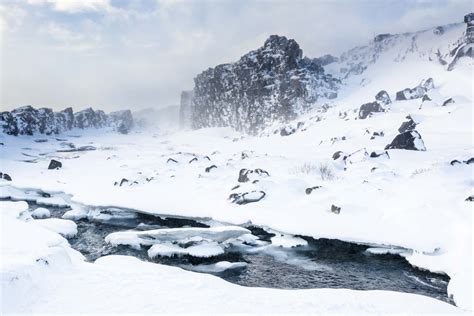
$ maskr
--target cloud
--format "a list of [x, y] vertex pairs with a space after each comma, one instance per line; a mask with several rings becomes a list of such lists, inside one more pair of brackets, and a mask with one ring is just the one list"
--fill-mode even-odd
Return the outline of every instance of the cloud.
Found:
[[329, 1], [303, 0], [246, 1], [236, 0], [217, 1], [209, 0], [196, 1], [146, 0], [30, 0], [23, 2], [6, 0], [0, 6], [2, 46], [1, 107], [8, 107], [29, 104], [61, 108], [68, 106], [79, 108], [94, 106], [106, 109], [155, 106], [178, 104], [180, 91], [193, 88], [193, 77], [202, 71], [217, 64], [235, 61], [245, 53], [261, 46], [270, 34], [279, 34], [294, 38], [308, 57], [316, 57], [326, 53], [339, 54], [355, 46], [368, 42], [376, 34], [414, 31], [462, 20], [463, 15], [471, 10], [471, 1], [362, 0], [358, 1], [341, 0]]
[[27, 3], [31, 5], [42, 6], [50, 6], [53, 10], [72, 13], [75, 13], [87, 11], [107, 11], [112, 8], [109, 0], [27, 0]]

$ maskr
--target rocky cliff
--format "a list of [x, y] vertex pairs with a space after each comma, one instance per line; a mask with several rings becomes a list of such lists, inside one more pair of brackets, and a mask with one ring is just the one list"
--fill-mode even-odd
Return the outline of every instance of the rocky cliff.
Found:
[[303, 58], [303, 53], [296, 41], [282, 36], [272, 35], [267, 39], [262, 47], [246, 54], [235, 63], [218, 65], [203, 72], [195, 78], [194, 94], [192, 104], [192, 127], [196, 128], [218, 126], [226, 126], [250, 133], [255, 133], [274, 121], [284, 121], [292, 119], [309, 108], [321, 98], [331, 99], [337, 97], [338, 80], [327, 74], [319, 63], [307, 58]]
[[90, 108], [74, 113], [71, 107], [55, 113], [52, 109], [42, 108], [36, 109], [29, 105], [0, 113], [0, 127], [3, 132], [10, 135], [32, 135], [36, 133], [44, 134], [48, 135], [61, 133], [76, 128], [82, 129], [89, 128], [100, 128], [109, 127], [118, 132], [127, 134], [133, 125], [133, 117], [129, 110], [113, 112], [107, 115], [102, 111]]

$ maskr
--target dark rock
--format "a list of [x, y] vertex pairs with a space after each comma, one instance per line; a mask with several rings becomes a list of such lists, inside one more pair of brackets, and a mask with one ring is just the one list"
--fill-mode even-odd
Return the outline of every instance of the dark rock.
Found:
[[388, 94], [385, 90], [381, 90], [381, 91], [377, 93], [375, 97], [376, 101], [380, 103], [382, 105], [388, 105], [392, 103], [392, 102], [389, 95]]
[[0, 172], [0, 178], [5, 180], [8, 181], [12, 181], [12, 178], [8, 174]]
[[382, 151], [384, 152], [373, 152], [370, 154], [370, 158], [375, 158], [380, 157], [384, 155], [386, 155], [390, 160], [390, 157], [387, 151]]
[[334, 153], [332, 157], [333, 160], [339, 160], [337, 159], [342, 158], [344, 161], [348, 156], [349, 155], [341, 151], [338, 151]]
[[428, 101], [432, 101], [432, 99], [426, 94], [424, 94], [422, 100], [422, 102]]
[[49, 164], [48, 169], [53, 170], [51, 169], [56, 169], [56, 170], [61, 168], [62, 167], [62, 163], [56, 160], [52, 159]]
[[199, 158], [195, 157], [193, 158], [188, 162], [191, 163], [197, 161], [199, 160], [197, 159]]
[[288, 136], [294, 134], [296, 131], [296, 129], [290, 126], [289, 126], [282, 128], [280, 131], [280, 135], [283, 136]]
[[322, 66], [313, 60], [307, 58], [303, 58], [301, 49], [295, 41], [282, 36], [272, 35], [265, 41], [264, 46], [243, 56], [236, 63], [219, 65], [203, 72], [194, 79], [194, 93], [192, 105], [192, 127], [197, 128], [219, 126], [226, 126], [250, 133], [256, 133], [265, 127], [267, 123], [277, 120], [288, 121], [310, 108], [321, 97], [334, 97], [340, 81], [324, 73]]
[[434, 88], [434, 82], [432, 78], [428, 78], [427, 80], [423, 80], [419, 85], [411, 89], [412, 88], [406, 88], [403, 90], [397, 92], [396, 95], [396, 100], [409, 100], [422, 98], [426, 93], [428, 91]]
[[450, 99], [445, 100], [442, 105], [443, 106], [445, 106], [449, 104], [454, 103], [454, 100], [452, 98], [448, 98]]
[[406, 118], [408, 120], [404, 122], [403, 122], [399, 128], [397, 132], [402, 133], [413, 130], [416, 128], [417, 123], [415, 123], [415, 122], [409, 114]]
[[313, 190], [321, 188], [321, 186], [313, 186], [315, 187], [310, 187], [305, 189], [305, 193], [308, 195], [312, 193]]
[[39, 143], [44, 143], [49, 141], [46, 139], [35, 139], [34, 142]]
[[241, 205], [260, 201], [261, 200], [266, 196], [266, 193], [262, 191], [250, 191], [252, 192], [238, 193], [234, 193], [230, 194], [229, 198], [233, 204], [234, 203]]
[[218, 167], [216, 165], [212, 165], [210, 166], [205, 168], [205, 172], [208, 173], [213, 169]]
[[458, 160], [452, 160], [450, 163], [450, 165], [455, 166], [453, 165], [459, 164], [463, 163], [462, 162]]
[[70, 130], [75, 127], [80, 128], [93, 128], [112, 127], [119, 132], [126, 133], [133, 124], [133, 119], [130, 111], [124, 111], [114, 112], [107, 115], [102, 111], [95, 111], [90, 108], [76, 113], [70, 108], [57, 112], [53, 112], [52, 109], [44, 108], [36, 109], [29, 105], [23, 107], [17, 108], [9, 112], [0, 112], [0, 125], [4, 133], [15, 136], [20, 135], [32, 135], [36, 133], [44, 134], [48, 135], [61, 133]]
[[426, 149], [420, 134], [415, 130], [411, 130], [413, 131], [408, 131], [400, 134], [395, 137], [391, 143], [385, 147], [385, 150], [390, 149], [402, 149], [409, 150], [426, 151]]
[[362, 105], [361, 106], [359, 110], [359, 116], [358, 114], [359, 119], [365, 119], [370, 116], [374, 113], [381, 112], [385, 112], [385, 109], [376, 101], [374, 102], [366, 103]]
[[262, 169], [256, 169], [252, 170], [246, 169], [241, 169], [239, 172], [238, 182], [244, 183], [242, 182], [247, 182], [250, 180], [249, 175], [254, 174], [261, 176], [266, 175], [264, 176], [269, 176], [269, 173], [266, 171]]
[[470, 202], [474, 201], [474, 196], [473, 195], [469, 196], [469, 197], [464, 200], [466, 201], [470, 201]]
[[169, 158], [167, 161], [167, 163], [173, 162], [174, 163], [178, 163], [178, 161], [172, 158]]
[[374, 37], [374, 42], [380, 42], [384, 40], [393, 36], [392, 34], [385, 33], [383, 34], [379, 34]]
[[464, 162], [467, 164], [471, 164], [474, 163], [474, 157], [470, 158]]
[[125, 178], [121, 178], [123, 179], [121, 180], [119, 186], [121, 186], [125, 183], [128, 183], [129, 181], [129, 180]]
[[332, 205], [331, 208], [331, 212], [335, 214], [340, 214], [341, 209], [342, 208], [335, 205]]

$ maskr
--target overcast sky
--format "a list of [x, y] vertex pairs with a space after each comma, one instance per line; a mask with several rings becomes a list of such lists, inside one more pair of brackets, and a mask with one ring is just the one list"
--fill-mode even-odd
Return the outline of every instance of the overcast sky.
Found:
[[115, 109], [157, 107], [179, 104], [180, 91], [193, 89], [193, 76], [210, 67], [235, 60], [248, 51], [259, 47], [270, 34], [284, 35], [297, 40], [306, 56], [315, 57], [328, 53], [338, 54], [357, 45], [367, 43], [375, 34], [414, 31], [434, 26], [462, 21], [463, 15], [473, 10], [471, 0], [420, 1], [412, 0], [321, 1], [315, 0], [239, 1], [142, 0], [2, 0], [0, 6], [1, 63], [0, 68], [0, 107], [5, 110], [25, 104], [61, 109], [68, 106], [80, 109], [90, 106], [108, 111]]

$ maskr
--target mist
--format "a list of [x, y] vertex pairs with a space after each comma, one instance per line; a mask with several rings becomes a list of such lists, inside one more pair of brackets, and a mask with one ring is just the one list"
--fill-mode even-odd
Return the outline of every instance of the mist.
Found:
[[50, 107], [57, 110], [71, 105], [76, 110], [92, 107], [109, 111], [121, 109], [139, 110], [149, 108], [160, 108], [179, 104], [180, 91], [193, 89], [193, 78], [207, 68], [237, 60], [243, 54], [260, 46], [270, 34], [284, 35], [297, 40], [306, 56], [315, 57], [329, 53], [337, 55], [346, 50], [369, 41], [375, 34], [389, 32], [407, 32], [458, 21], [471, 8], [471, 1], [236, 1], [125, 1], [101, 0], [79, 1], [30, 0], [25, 2], [3, 1], [0, 7], [1, 57], [1, 106], [5, 111], [28, 103], [36, 107]]

